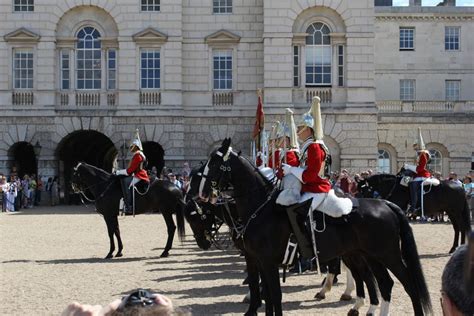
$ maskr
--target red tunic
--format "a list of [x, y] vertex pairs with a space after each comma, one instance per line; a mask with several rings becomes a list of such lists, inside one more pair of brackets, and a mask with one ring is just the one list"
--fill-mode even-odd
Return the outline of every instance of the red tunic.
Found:
[[307, 158], [305, 162], [306, 168], [303, 173], [302, 176], [303, 183], [301, 192], [322, 193], [328, 193], [331, 189], [331, 185], [329, 181], [325, 178], [321, 178], [319, 175], [322, 165], [326, 157], [326, 153], [322, 148], [320, 144], [313, 142], [307, 147], [305, 154]]
[[421, 151], [418, 158], [418, 164], [416, 168], [416, 176], [418, 177], [422, 177], [427, 178], [431, 177], [431, 175], [429, 171], [426, 168], [428, 160], [428, 156], [429, 154], [427, 152]]
[[[299, 166], [299, 159], [297, 154], [295, 150], [288, 150], [286, 153], [286, 162], [288, 165], [296, 167]], [[280, 150], [275, 151], [275, 169], [280, 169], [281, 167], [281, 163], [285, 161], [280, 161], [280, 151], [282, 150], [278, 149]], [[268, 166], [273, 169], [273, 159], [271, 154], [270, 157]]]
[[143, 153], [139, 151], [137, 151], [132, 158], [127, 169], [126, 170], [129, 175], [133, 175], [134, 177], [144, 181], [148, 182], [151, 180], [149, 180], [147, 172], [143, 169], [143, 163], [145, 159], [145, 157]]

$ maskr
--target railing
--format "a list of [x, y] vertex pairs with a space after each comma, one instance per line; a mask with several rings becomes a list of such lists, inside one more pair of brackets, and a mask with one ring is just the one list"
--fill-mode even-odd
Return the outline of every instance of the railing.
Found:
[[307, 103], [311, 103], [314, 97], [317, 96], [321, 99], [321, 103], [331, 103], [332, 101], [332, 89], [330, 88], [309, 88], [307, 89], [306, 90], [306, 99]]
[[461, 112], [474, 112], [474, 101], [415, 101], [411, 102], [401, 101], [380, 101], [376, 103], [379, 113], [407, 113], [411, 112], [420, 113], [438, 113]]
[[84, 92], [72, 91], [70, 92], [62, 92], [58, 93], [57, 103], [62, 107], [94, 107], [98, 108], [104, 105], [114, 107], [117, 105], [117, 92]]
[[156, 92], [140, 91], [139, 101], [140, 105], [160, 105], [161, 103], [161, 94], [160, 92]]
[[214, 106], [232, 106], [234, 102], [234, 97], [233, 92], [214, 92], [213, 94], [212, 101]]
[[16, 91], [12, 92], [12, 104], [15, 105], [33, 105], [34, 101], [34, 95], [32, 91]]
[[100, 106], [100, 92], [90, 92], [92, 93], [84, 92], [76, 92], [75, 97], [75, 105], [80, 107], [83, 106], [90, 106], [94, 107], [96, 106]]

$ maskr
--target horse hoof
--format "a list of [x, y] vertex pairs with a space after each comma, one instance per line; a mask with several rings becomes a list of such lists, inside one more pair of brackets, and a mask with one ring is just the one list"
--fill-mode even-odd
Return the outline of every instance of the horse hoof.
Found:
[[109, 253], [105, 258], [105, 259], [109, 259], [113, 258], [113, 254], [111, 253]]
[[115, 257], [121, 257], [124, 255], [120, 252], [116, 254]]
[[164, 251], [160, 256], [161, 258], [165, 258], [169, 256], [169, 255], [168, 251]]
[[340, 298], [340, 301], [348, 301], [352, 300], [352, 296], [348, 294], [342, 294]]
[[316, 294], [314, 298], [318, 299], [319, 300], [324, 300], [325, 298], [325, 294], [324, 294], [320, 292]]
[[245, 313], [244, 316], [257, 316], [257, 312], [249, 312], [249, 311]]
[[348, 312], [348, 316], [357, 316], [359, 315], [359, 311], [354, 309], [352, 309]]

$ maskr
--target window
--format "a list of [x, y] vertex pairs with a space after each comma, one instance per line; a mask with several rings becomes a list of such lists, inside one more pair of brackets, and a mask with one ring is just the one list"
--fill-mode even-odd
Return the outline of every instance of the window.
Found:
[[220, 14], [232, 13], [232, 0], [213, 0], [213, 13]]
[[377, 170], [378, 172], [383, 173], [390, 173], [390, 154], [386, 150], [380, 149], [378, 151]]
[[450, 51], [455, 51], [459, 50], [459, 41], [460, 27], [456, 27], [448, 26], [450, 27], [445, 27], [445, 50]]
[[343, 87], [344, 85], [344, 47], [343, 45], [339, 45], [338, 48], [338, 85], [339, 87]]
[[101, 89], [102, 66], [101, 61], [101, 45], [100, 34], [94, 27], [85, 27], [79, 31], [77, 36], [78, 40], [76, 50], [76, 82], [77, 80], [76, 88], [82, 90]]
[[414, 33], [415, 29], [414, 28], [400, 27], [399, 31], [400, 41], [400, 50], [414, 50]]
[[415, 80], [400, 80], [400, 99], [403, 101], [413, 101], [415, 98]]
[[427, 166], [428, 169], [433, 172], [440, 172], [442, 175], [442, 157], [441, 152], [435, 149], [431, 149], [429, 150], [430, 156], [430, 161], [428, 165]]
[[115, 49], [109, 49], [107, 55], [107, 89], [110, 90], [115, 90], [116, 88], [116, 83], [117, 57], [117, 53]]
[[213, 86], [214, 90], [232, 90], [232, 51], [228, 50], [226, 51], [214, 51], [213, 58]]
[[460, 99], [460, 81], [458, 80], [446, 80], [445, 85], [446, 92], [445, 93], [446, 97], [446, 101], [459, 101]]
[[61, 68], [60, 72], [61, 82], [61, 89], [64, 90], [69, 90], [70, 88], [70, 55], [69, 50], [61, 50], [60, 53], [60, 62]]
[[293, 65], [293, 85], [294, 87], [298, 87], [299, 85], [299, 46], [294, 46], [293, 49], [294, 56]]
[[140, 74], [140, 81], [141, 89], [160, 89], [160, 51], [155, 49], [141, 49]]
[[34, 0], [14, 0], [14, 12], [33, 12], [34, 10]]
[[310, 35], [306, 37], [306, 86], [331, 86], [331, 59], [332, 54], [331, 43], [329, 34], [330, 30], [327, 25], [318, 22], [309, 26], [306, 32]]
[[14, 89], [33, 89], [33, 76], [34, 72], [33, 67], [33, 54], [32, 50], [26, 50], [15, 50], [13, 58], [13, 71]]
[[141, 0], [141, 11], [160, 11], [160, 0]]

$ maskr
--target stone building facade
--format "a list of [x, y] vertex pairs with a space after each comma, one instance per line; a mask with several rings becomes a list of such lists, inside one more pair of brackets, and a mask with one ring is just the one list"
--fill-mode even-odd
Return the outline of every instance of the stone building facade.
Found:
[[[194, 164], [206, 158], [210, 150], [225, 137], [232, 137], [235, 148], [249, 154], [257, 99], [256, 90], [262, 87], [267, 126], [283, 116], [284, 108], [293, 107], [297, 115], [306, 111], [314, 94], [321, 97], [326, 140], [334, 156], [334, 167], [358, 171], [369, 168], [393, 172], [406, 160], [412, 160], [414, 153], [410, 150], [417, 126], [422, 127], [425, 140], [436, 155], [434, 168], [446, 173], [451, 170], [464, 173], [470, 169], [474, 145], [472, 134], [474, 113], [474, 41], [468, 36], [474, 32], [474, 8], [444, 7], [374, 7], [374, 0], [183, 0], [66, 0], [32, 1], [7, 0], [0, 3], [0, 136], [0, 172], [9, 174], [14, 166], [20, 172], [37, 172], [32, 145], [41, 144], [41, 151], [38, 157], [39, 173], [47, 177], [58, 175], [64, 191], [72, 166], [80, 159], [110, 170], [116, 157], [121, 165], [126, 158], [126, 148], [135, 129], [139, 127], [146, 151], [153, 165], [179, 168], [185, 160]], [[458, 41], [457, 49], [445, 50], [445, 34], [449, 29], [450, 41]], [[401, 48], [400, 35], [405, 46], [414, 43], [414, 49]]]

